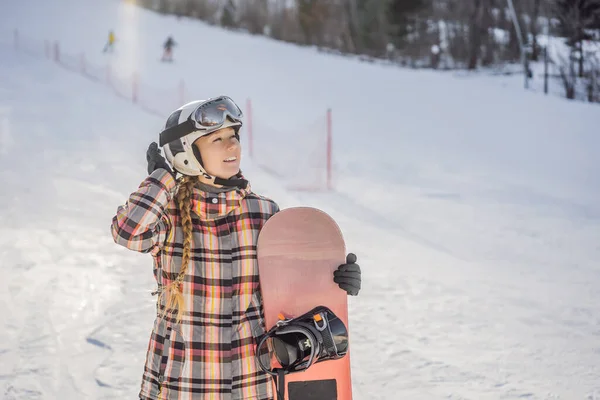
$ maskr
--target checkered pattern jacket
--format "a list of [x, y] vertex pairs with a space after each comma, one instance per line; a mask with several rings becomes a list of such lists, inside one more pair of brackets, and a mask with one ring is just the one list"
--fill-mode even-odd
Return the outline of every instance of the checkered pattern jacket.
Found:
[[[164, 308], [164, 301], [157, 305], [157, 315], [149, 342], [140, 393], [140, 399], [224, 399], [273, 399], [271, 378], [258, 367], [255, 356], [256, 338], [265, 332], [257, 266], [257, 243], [258, 233], [268, 218], [280, 210], [275, 202], [255, 194], [248, 188], [220, 193], [209, 193], [196, 189], [193, 194], [193, 209], [192, 213], [193, 233], [191, 260], [187, 270], [183, 286], [185, 309], [181, 323], [177, 324], [172, 314], [162, 318], [158, 315]], [[129, 198], [125, 205], [119, 206], [111, 228], [115, 242], [132, 250], [152, 254], [154, 261], [154, 274], [159, 288], [166, 285], [177, 277], [181, 265], [183, 245], [183, 231], [174, 198], [175, 180], [163, 169], [152, 173]]]

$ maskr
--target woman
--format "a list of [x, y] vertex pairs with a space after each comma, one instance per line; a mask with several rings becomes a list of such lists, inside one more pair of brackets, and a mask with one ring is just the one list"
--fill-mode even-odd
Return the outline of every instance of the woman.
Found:
[[[242, 111], [229, 97], [222, 97], [188, 103], [171, 114], [160, 137], [166, 161], [155, 142], [147, 150], [148, 176], [131, 196], [126, 204], [119, 207], [111, 225], [114, 242], [133, 250], [152, 253], [154, 260], [154, 274], [158, 285], [157, 314], [149, 344], [139, 398], [145, 399], [273, 399], [271, 378], [259, 368], [255, 354], [256, 339], [265, 332], [259, 285], [256, 246], [259, 231], [267, 220], [280, 209], [274, 201], [254, 193], [240, 171], [241, 148], [239, 140], [239, 131], [242, 125]], [[334, 281], [351, 295], [357, 295], [360, 288], [360, 268], [356, 263], [343, 264], [335, 273]]]

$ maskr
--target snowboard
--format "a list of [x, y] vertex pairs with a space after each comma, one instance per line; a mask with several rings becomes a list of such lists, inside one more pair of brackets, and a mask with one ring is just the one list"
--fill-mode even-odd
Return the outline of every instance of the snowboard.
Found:
[[[336, 222], [327, 214], [319, 209], [308, 207], [292, 207], [278, 212], [267, 221], [259, 233], [257, 248], [260, 287], [264, 306], [265, 322], [267, 331], [275, 325], [281, 316], [288, 318], [295, 318], [318, 306], [326, 306], [341, 319], [349, 331], [348, 320], [347, 293], [333, 281], [333, 272], [346, 260], [346, 250], [343, 236]], [[350, 350], [342, 359], [329, 360], [314, 364], [305, 371], [292, 373], [285, 375], [285, 400], [352, 400], [350, 360]], [[275, 357], [271, 357], [271, 367], [280, 367]], [[277, 400], [275, 384], [273, 384], [273, 392]]]

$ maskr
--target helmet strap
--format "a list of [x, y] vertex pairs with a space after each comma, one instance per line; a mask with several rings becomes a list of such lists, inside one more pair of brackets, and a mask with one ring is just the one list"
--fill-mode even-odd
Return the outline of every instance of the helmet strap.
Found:
[[[192, 144], [190, 144], [190, 145], [197, 160], [202, 168], [203, 170], [204, 168], [204, 167], [200, 151], [199, 150], [196, 145]], [[207, 175], [206, 173], [205, 175]]]
[[238, 175], [234, 178], [225, 179], [217, 177], [214, 177], [214, 183], [220, 185], [228, 187], [237, 187], [245, 190], [248, 184], [248, 181], [242, 178]]

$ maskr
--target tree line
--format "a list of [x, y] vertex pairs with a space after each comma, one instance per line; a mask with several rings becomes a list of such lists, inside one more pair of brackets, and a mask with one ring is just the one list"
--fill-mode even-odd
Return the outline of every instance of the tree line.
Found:
[[143, 5], [162, 13], [193, 17], [231, 29], [241, 29], [253, 34], [266, 35], [278, 40], [317, 47], [323, 51], [356, 55], [369, 60], [385, 59], [398, 64], [417, 68], [464, 69], [471, 70], [497, 67], [525, 61], [524, 72], [528, 62], [535, 62], [544, 58], [548, 38], [563, 38], [569, 53], [549, 59], [559, 72], [556, 77], [561, 81], [567, 98], [584, 98], [589, 101], [600, 103], [600, 0], [141, 0]]

